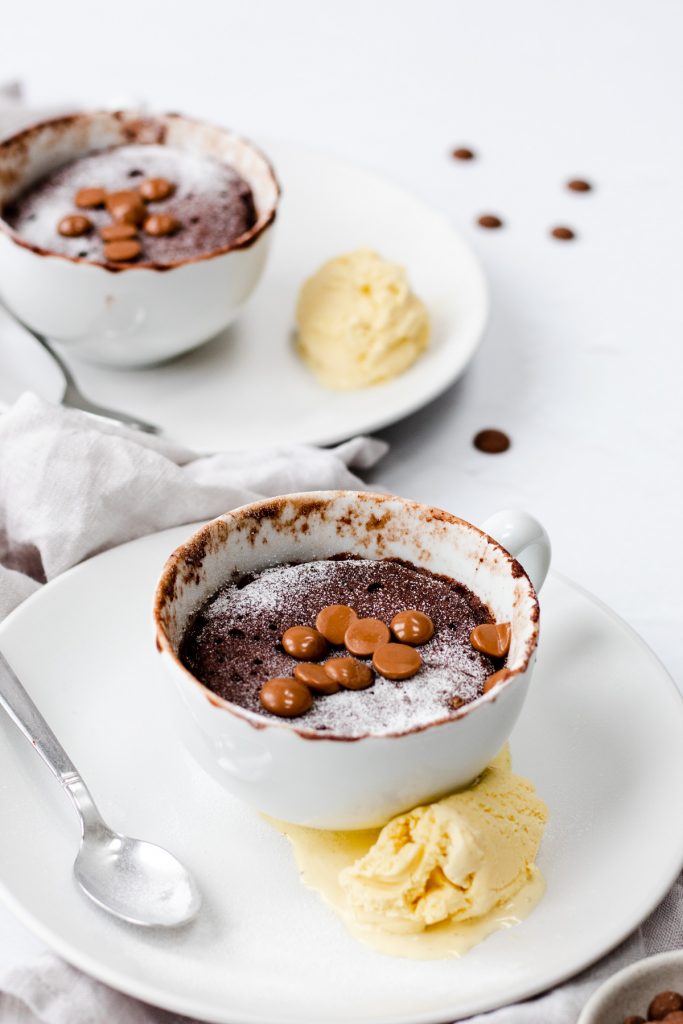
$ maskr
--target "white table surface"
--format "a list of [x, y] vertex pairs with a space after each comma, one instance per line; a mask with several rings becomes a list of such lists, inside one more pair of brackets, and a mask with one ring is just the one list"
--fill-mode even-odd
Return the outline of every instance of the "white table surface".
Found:
[[[430, 407], [383, 433], [393, 448], [373, 478], [400, 493], [439, 505], [477, 523], [500, 506], [524, 506], [543, 520], [553, 539], [555, 565], [610, 604], [646, 638], [683, 688], [683, 538], [683, 308], [681, 296], [683, 137], [680, 131], [682, 5], [676, 0], [514, 0], [332, 0], [221, 0], [168, 0], [162, 5], [120, 0], [101, 18], [85, 0], [63, 4], [15, 4], [3, 10], [3, 76], [23, 79], [36, 107], [75, 100], [89, 105], [140, 97], [157, 107], [204, 115], [250, 134], [297, 139], [380, 170], [442, 209], [478, 251], [493, 289], [493, 316], [480, 352], [465, 378]], [[0, 971], [43, 947], [5, 911], [0, 909]], [[509, 453], [490, 457], [473, 450], [471, 436], [484, 426], [501, 426], [514, 440]], [[483, 211], [501, 214], [505, 230], [485, 232], [472, 222]], [[597, 186], [588, 196], [566, 192], [563, 181], [583, 175]], [[552, 241], [547, 229], [566, 222], [579, 233], [573, 244]], [[463, 165], [448, 158], [457, 144], [474, 147], [481, 159]]]

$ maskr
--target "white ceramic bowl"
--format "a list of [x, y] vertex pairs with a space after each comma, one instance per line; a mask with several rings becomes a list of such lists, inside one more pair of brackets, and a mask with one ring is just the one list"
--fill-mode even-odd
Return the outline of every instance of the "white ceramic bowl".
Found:
[[[448, 513], [396, 497], [358, 492], [334, 491], [288, 495], [244, 506], [208, 523], [170, 556], [157, 586], [154, 610], [158, 648], [168, 676], [172, 710], [180, 736], [197, 760], [231, 792], [272, 816], [313, 827], [346, 829], [377, 826], [403, 810], [469, 783], [490, 761], [506, 741], [522, 707], [531, 675], [539, 629], [539, 607], [534, 587], [518, 561], [486, 533]], [[277, 564], [326, 558], [343, 552], [366, 558], [396, 557], [452, 577], [469, 587], [489, 608], [497, 621], [512, 622], [512, 638], [505, 681], [481, 698], [433, 724], [388, 735], [354, 738], [309, 732], [295, 720], [272, 720], [223, 700], [203, 686], [181, 663], [177, 654], [184, 632], [201, 604], [228, 579]], [[509, 512], [488, 521], [517, 553], [522, 551], [538, 586], [547, 572], [551, 550], [545, 531], [528, 514]]]
[[179, 116], [100, 111], [73, 115], [42, 122], [0, 143], [0, 211], [27, 186], [65, 163], [92, 152], [129, 143], [153, 143], [210, 156], [232, 165], [252, 187], [257, 215], [255, 226], [231, 244], [210, 253], [162, 267], [142, 262], [118, 267], [54, 253], [29, 243], [0, 218], [0, 297], [28, 326], [62, 343], [70, 353], [104, 365], [134, 367], [159, 362], [199, 345], [233, 322], [258, 282], [266, 261], [280, 190], [269, 160], [252, 144], [225, 129]]
[[620, 1024], [629, 1016], [647, 1017], [647, 1007], [654, 996], [663, 991], [674, 991], [683, 994], [683, 950], [674, 950], [650, 957], [630, 965], [612, 977], [597, 990], [583, 1009], [577, 1024]]

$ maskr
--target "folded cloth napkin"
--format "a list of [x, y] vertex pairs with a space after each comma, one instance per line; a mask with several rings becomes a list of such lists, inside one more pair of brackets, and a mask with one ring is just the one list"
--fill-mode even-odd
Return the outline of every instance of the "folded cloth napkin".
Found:
[[[246, 453], [223, 453], [199, 457], [167, 440], [146, 435], [108, 421], [51, 405], [28, 393], [0, 417], [0, 618], [45, 582], [87, 557], [114, 545], [174, 525], [213, 517], [230, 508], [264, 496], [298, 490], [361, 486], [352, 470], [372, 467], [387, 450], [384, 442], [360, 437], [328, 450], [299, 446]], [[178, 1024], [185, 1019], [132, 1000], [81, 973], [50, 953], [33, 963], [13, 970], [0, 982], [0, 1024]], [[539, 998], [475, 1018], [483, 1024], [574, 1024], [581, 1006], [598, 983], [625, 964], [656, 952], [683, 946], [683, 882], [680, 878], [668, 896], [643, 926], [615, 952], [570, 983]]]
[[215, 517], [229, 509], [262, 497], [302, 490], [344, 488], [357, 489], [363, 484], [349, 467], [368, 469], [386, 452], [387, 444], [376, 439], [356, 438], [329, 450], [305, 446], [275, 447], [255, 452], [227, 452], [199, 457], [166, 439], [144, 434], [110, 421], [50, 404], [27, 392], [0, 419], [0, 619], [39, 586], [84, 559], [113, 546], [171, 526]]

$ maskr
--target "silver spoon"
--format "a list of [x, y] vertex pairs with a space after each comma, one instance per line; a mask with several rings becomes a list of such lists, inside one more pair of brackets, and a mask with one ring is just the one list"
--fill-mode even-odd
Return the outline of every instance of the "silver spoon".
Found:
[[110, 829], [103, 820], [81, 776], [2, 654], [0, 652], [0, 704], [27, 738], [68, 793], [80, 817], [82, 829], [80, 848], [74, 864], [74, 875], [82, 890], [98, 905], [119, 918], [137, 925], [170, 927], [184, 924], [196, 916], [201, 904], [201, 896], [191, 875], [177, 859], [164, 849], [152, 843], [127, 837]]
[[123, 424], [150, 434], [157, 434], [161, 432], [159, 427], [134, 416], [92, 402], [81, 392], [69, 367], [45, 336], [33, 329], [3, 303], [3, 307], [7, 314], [36, 340], [51, 357], [60, 370], [65, 382], [65, 389], [62, 401], [63, 405], [118, 421]]

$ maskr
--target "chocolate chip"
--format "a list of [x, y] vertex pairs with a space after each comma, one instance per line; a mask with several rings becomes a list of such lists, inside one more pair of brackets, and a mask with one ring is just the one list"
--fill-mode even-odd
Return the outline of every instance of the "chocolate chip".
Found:
[[137, 238], [137, 229], [135, 225], [123, 222], [116, 222], [111, 224], [105, 225], [99, 231], [100, 236], [104, 241], [108, 242], [128, 240]]
[[176, 188], [175, 184], [163, 178], [150, 178], [141, 183], [139, 187], [139, 191], [141, 195], [146, 201], [151, 202], [161, 201], [171, 196]]
[[325, 695], [330, 695], [339, 691], [340, 685], [326, 671], [324, 666], [318, 664], [306, 663], [300, 663], [295, 666], [293, 673], [294, 677], [305, 684], [313, 691]]
[[363, 657], [371, 655], [380, 645], [388, 643], [390, 639], [390, 630], [383, 621], [373, 618], [361, 618], [351, 622], [345, 634], [344, 641], [346, 647], [353, 654]]
[[489, 214], [490, 215], [481, 215], [477, 221], [478, 225], [487, 229], [497, 229], [503, 227], [503, 221], [498, 216]]
[[683, 997], [680, 993], [668, 990], [659, 993], [653, 998], [648, 1007], [648, 1016], [649, 1020], [654, 1021], [666, 1019], [667, 1015], [677, 1011], [683, 1010]]
[[573, 230], [565, 226], [557, 226], [551, 230], [551, 236], [556, 239], [561, 240], [573, 240], [576, 236]]
[[106, 260], [114, 262], [128, 262], [134, 260], [141, 254], [141, 247], [138, 241], [132, 240], [122, 240], [108, 243], [104, 247], [104, 255]]
[[350, 690], [362, 690], [372, 686], [375, 680], [369, 665], [351, 657], [340, 657], [328, 660], [324, 666], [324, 670], [331, 680]]
[[74, 200], [76, 207], [89, 209], [99, 207], [104, 205], [106, 198], [106, 193], [105, 189], [93, 187], [80, 189], [76, 194]]
[[281, 639], [282, 645], [286, 652], [295, 658], [302, 660], [318, 660], [326, 654], [328, 649], [327, 641], [318, 630], [305, 626], [294, 626], [286, 630]]
[[261, 705], [267, 710], [280, 717], [292, 718], [300, 716], [310, 709], [313, 703], [313, 699], [308, 687], [296, 679], [287, 677], [278, 677], [271, 679], [262, 686], [259, 696]]
[[494, 658], [501, 658], [506, 656], [509, 650], [511, 637], [511, 623], [484, 623], [474, 628], [470, 634], [470, 642], [475, 649], [481, 653]]
[[572, 179], [567, 182], [566, 187], [571, 191], [584, 193], [592, 190], [592, 186], [588, 181], [581, 179]]
[[157, 213], [146, 218], [143, 225], [145, 233], [151, 236], [157, 237], [171, 235], [178, 231], [181, 225], [177, 219], [169, 214]]
[[62, 218], [58, 225], [58, 230], [59, 234], [65, 237], [79, 237], [89, 232], [92, 228], [92, 223], [87, 217], [80, 215], [69, 215]]
[[141, 196], [134, 190], [121, 190], [107, 195], [105, 202], [106, 208], [114, 220], [136, 225], [142, 223], [146, 215], [146, 208]]
[[397, 614], [392, 620], [390, 626], [395, 637], [402, 643], [412, 645], [420, 645], [430, 640], [434, 633], [434, 625], [430, 617], [419, 611], [410, 609]]
[[414, 647], [399, 643], [387, 643], [378, 647], [373, 654], [373, 666], [378, 673], [386, 678], [393, 680], [403, 680], [413, 676], [420, 670], [422, 659], [419, 653]]
[[494, 688], [500, 683], [504, 682], [510, 675], [509, 670], [504, 668], [489, 676], [486, 680], [483, 687], [483, 693], [487, 693]]
[[488, 454], [496, 454], [504, 452], [511, 446], [510, 438], [503, 431], [493, 428], [488, 428], [478, 432], [473, 439], [473, 444], [478, 450]]
[[327, 606], [320, 611], [316, 619], [316, 628], [330, 643], [336, 646], [343, 645], [346, 631], [351, 623], [357, 619], [356, 612], [349, 606], [338, 604]]
[[462, 161], [468, 161], [475, 158], [475, 153], [471, 149], [464, 147], [453, 149], [452, 154], [453, 158]]

